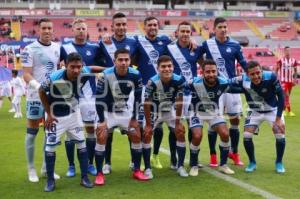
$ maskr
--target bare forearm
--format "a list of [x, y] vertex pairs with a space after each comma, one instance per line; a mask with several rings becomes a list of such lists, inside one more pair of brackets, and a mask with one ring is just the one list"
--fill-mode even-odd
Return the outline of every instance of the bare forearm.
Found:
[[182, 115], [183, 101], [183, 97], [177, 97], [176, 100], [176, 121], [175, 119], [176, 123], [176, 124], [180, 123], [181, 115]]
[[151, 105], [150, 103], [152, 102], [148, 101], [145, 101], [144, 106], [144, 111], [146, 123], [146, 125], [151, 125]]
[[39, 94], [40, 98], [45, 110], [45, 112], [49, 115], [51, 114], [50, 107], [50, 103], [49, 105], [48, 99], [45, 92], [40, 88], [39, 90]]

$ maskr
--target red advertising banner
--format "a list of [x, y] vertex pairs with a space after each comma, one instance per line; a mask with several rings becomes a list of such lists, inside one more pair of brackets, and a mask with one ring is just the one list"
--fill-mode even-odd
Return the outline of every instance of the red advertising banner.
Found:
[[177, 10], [179, 11], [175, 10], [161, 10], [160, 13], [161, 16], [175, 17], [179, 17], [188, 16], [188, 11], [183, 11]]
[[255, 12], [256, 11], [241, 11], [240, 14], [241, 17], [264, 17], [264, 13], [259, 11]]
[[67, 9], [63, 10], [47, 10], [47, 14], [51, 16], [73, 16], [74, 14], [74, 10], [70, 9]]
[[25, 16], [45, 16], [46, 14], [46, 10], [42, 9], [36, 9], [32, 10], [26, 9], [16, 9], [18, 10], [14, 10], [12, 14], [13, 15], [15, 15], [20, 16], [18, 15]]

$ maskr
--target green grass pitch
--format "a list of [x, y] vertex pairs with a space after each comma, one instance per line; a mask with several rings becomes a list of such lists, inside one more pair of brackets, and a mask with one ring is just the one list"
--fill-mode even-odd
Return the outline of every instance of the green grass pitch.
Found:
[[[27, 173], [24, 142], [26, 126], [26, 119], [13, 119], [13, 114], [8, 113], [9, 105], [6, 99], [0, 112], [0, 198], [6, 199], [15, 198], [111, 198], [190, 198], [220, 198], [224, 199], [229, 198], [245, 199], [250, 198], [263, 198], [260, 195], [250, 192], [246, 189], [229, 183], [221, 179], [215, 177], [201, 170], [198, 177], [180, 178], [177, 173], [169, 169], [169, 158], [166, 154], [160, 153], [160, 158], [164, 167], [162, 170], [154, 170], [155, 177], [152, 181], [146, 182], [137, 182], [131, 178], [131, 173], [128, 168], [129, 162], [129, 148], [127, 138], [118, 134], [114, 136], [112, 159], [113, 172], [106, 177], [106, 182], [105, 186], [86, 189], [79, 185], [80, 180], [79, 165], [76, 160], [77, 175], [73, 178], [69, 178], [65, 177], [67, 167], [67, 163], [64, 145], [58, 146], [57, 151], [56, 171], [62, 177], [56, 184], [56, 190], [52, 193], [45, 193], [43, 190], [46, 180], [42, 177], [38, 183], [30, 183], [27, 179]], [[275, 153], [275, 139], [269, 126], [265, 123], [261, 126], [259, 135], [254, 137], [255, 148], [258, 168], [253, 174], [248, 174], [244, 172], [244, 168], [233, 166], [229, 160], [231, 166], [237, 173], [231, 177], [252, 185], [282, 198], [300, 198], [300, 194], [299, 190], [300, 184], [300, 157], [299, 153], [300, 145], [299, 127], [300, 119], [300, 89], [298, 85], [292, 92], [292, 108], [298, 117], [288, 117], [285, 119], [286, 123], [286, 136], [287, 142], [284, 160], [286, 169], [286, 173], [282, 175], [276, 174], [274, 169]], [[41, 128], [36, 141], [35, 165], [38, 173], [41, 167], [42, 157], [43, 129]], [[200, 160], [204, 165], [208, 165], [209, 153], [206, 133], [204, 133], [200, 154]], [[246, 154], [242, 142], [241, 138], [239, 148], [242, 160], [247, 164]], [[164, 135], [163, 147], [168, 149], [167, 134]], [[23, 115], [25, 115], [25, 105], [23, 100]], [[187, 159], [189, 153], [187, 149]], [[90, 178], [94, 181], [94, 176]], [[240, 128], [242, 131], [242, 124]]]

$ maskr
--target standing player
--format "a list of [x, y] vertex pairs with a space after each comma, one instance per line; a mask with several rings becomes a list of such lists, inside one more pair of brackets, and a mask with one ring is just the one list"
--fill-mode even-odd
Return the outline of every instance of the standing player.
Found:
[[[143, 143], [150, 147], [153, 130], [154, 128], [154, 133], [156, 128], [162, 128], [162, 123], [166, 122], [169, 128], [170, 132], [176, 135], [176, 148], [178, 155], [178, 166], [177, 173], [182, 177], [188, 177], [188, 173], [186, 171], [184, 167], [185, 151], [186, 151], [185, 142], [185, 131], [183, 126], [181, 122], [182, 108], [184, 90], [186, 85], [184, 77], [177, 75], [173, 74], [174, 68], [171, 57], [164, 55], [159, 58], [157, 62], [157, 66], [158, 74], [152, 77], [148, 82], [146, 87], [145, 96], [145, 101], [144, 108], [146, 124], [144, 131]], [[146, 168], [145, 173], [149, 178], [153, 178], [150, 165], [150, 150], [144, 159]], [[151, 111], [154, 114], [152, 122], [151, 120]]]
[[[142, 80], [139, 72], [133, 68], [129, 67], [130, 63], [130, 52], [126, 49], [118, 49], [115, 53], [115, 66], [105, 70], [102, 78], [98, 80], [96, 96], [96, 107], [99, 119], [97, 126], [97, 141], [95, 151], [95, 155], [97, 170], [97, 175], [95, 181], [95, 185], [103, 185], [105, 181], [102, 169], [103, 160], [105, 155], [105, 145], [108, 134], [112, 134], [113, 129], [117, 127], [121, 128], [124, 133], [126, 133], [131, 143], [131, 148], [132, 158], [134, 165], [133, 178], [142, 181], [150, 179], [141, 172], [140, 167], [142, 152], [141, 134], [138, 122], [136, 118], [141, 100], [142, 86]], [[133, 91], [134, 97], [134, 101], [130, 101], [130, 95]], [[132, 110], [128, 107], [133, 107], [133, 110]]]
[[[168, 45], [168, 53], [172, 59], [174, 66], [174, 73], [178, 75], [182, 75], [185, 79], [186, 82], [190, 82], [194, 79], [192, 78], [197, 76], [197, 63], [200, 63], [202, 56], [202, 49], [199, 45], [195, 50], [191, 50], [189, 47], [191, 43], [192, 26], [189, 22], [183, 21], [178, 26], [177, 30], [178, 38], [178, 42], [174, 43]], [[191, 99], [191, 96], [188, 90], [184, 93], [183, 102], [184, 102], [183, 107], [183, 113], [185, 117], [189, 120], [189, 107]], [[171, 152], [171, 167], [176, 167], [176, 154], [174, 157]], [[189, 128], [189, 136], [192, 134]]]
[[[111, 43], [107, 43], [104, 41], [100, 41], [99, 46], [100, 44], [100, 52], [104, 57], [104, 66], [106, 67], [110, 67], [114, 66], [114, 53], [115, 53], [117, 49], [121, 49], [124, 48], [128, 50], [130, 54], [131, 58], [135, 53], [136, 49], [136, 40], [132, 38], [130, 38], [126, 36], [127, 28], [127, 20], [126, 16], [122, 13], [116, 13], [112, 18], [112, 26], [113, 35], [111, 38]], [[111, 171], [111, 152], [113, 137], [113, 133], [109, 133], [108, 136], [106, 145], [106, 149], [105, 164], [103, 168], [103, 173], [108, 175]]]
[[[51, 41], [53, 36], [53, 23], [48, 19], [43, 19], [39, 20], [38, 27], [39, 25], [39, 32], [40, 36], [38, 40], [27, 46], [24, 49], [21, 56], [21, 60], [24, 72], [24, 79], [28, 85], [27, 98], [26, 96], [27, 106], [27, 132], [25, 140], [26, 156], [27, 154], [28, 171], [29, 181], [34, 182], [38, 182], [39, 180], [34, 165], [34, 144], [36, 136], [39, 130], [39, 123], [40, 119], [44, 117], [44, 109], [40, 100], [38, 93], [38, 88], [40, 87], [40, 83], [46, 80], [52, 72], [56, 71], [59, 63], [60, 51], [60, 47], [58, 44]], [[44, 165], [43, 166], [41, 172], [43, 176], [46, 172]], [[55, 175], [56, 179], [60, 176]]]
[[9, 80], [5, 80], [0, 82], [0, 108], [2, 107], [3, 103], [3, 97], [7, 97], [11, 105], [11, 110], [10, 108], [9, 112], [15, 112], [15, 111], [11, 102], [13, 100], [11, 99], [12, 93], [12, 88]]
[[[135, 56], [137, 62], [138, 68], [141, 74], [144, 87], [143, 88], [143, 93], [145, 90], [145, 86], [150, 78], [157, 74], [157, 61], [159, 57], [165, 53], [167, 49], [167, 45], [171, 43], [171, 40], [166, 36], [158, 36], [159, 24], [159, 20], [152, 16], [145, 18], [144, 23], [144, 29], [146, 34], [145, 36], [139, 35], [141, 36], [136, 36], [137, 44], [137, 50]], [[163, 136], [163, 129], [157, 127], [154, 132], [153, 155], [151, 158], [151, 163], [154, 168], [162, 169], [162, 164], [160, 163], [159, 154], [158, 156], [160, 146]], [[139, 115], [139, 119], [140, 127], [142, 128], [144, 124], [144, 118], [143, 105], [141, 107]], [[169, 134], [169, 141], [174, 141], [173, 145], [169, 147], [171, 148], [173, 147], [172, 153], [176, 153], [176, 145], [175, 140], [176, 142], [175, 136], [173, 139], [174, 134]], [[150, 151], [152, 148], [144, 148], [147, 146], [151, 146], [143, 144], [143, 155], [145, 155], [146, 151]], [[142, 104], [144, 101], [144, 94], [142, 95]]]
[[[236, 76], [235, 60], [236, 62], [237, 60], [245, 71], [246, 66], [246, 62], [243, 56], [241, 47], [238, 42], [227, 36], [228, 26], [225, 18], [217, 17], [214, 22], [214, 27], [215, 37], [207, 40], [202, 45], [206, 54], [206, 59], [213, 59], [216, 63], [218, 68], [218, 72], [221, 77], [226, 78], [232, 78]], [[231, 148], [232, 152], [228, 155], [233, 160], [236, 165], [244, 165], [240, 160], [238, 151], [239, 135], [240, 135], [239, 128], [240, 115], [242, 112], [242, 104], [241, 99], [239, 94], [235, 94], [225, 93], [220, 100], [221, 105], [220, 106], [222, 112], [225, 105], [225, 110], [229, 117], [231, 126], [230, 125], [229, 133], [231, 141]], [[214, 167], [218, 166], [216, 152], [215, 148], [217, 136], [216, 132], [212, 131], [208, 131], [208, 137], [211, 157], [210, 158], [210, 166]]]
[[89, 78], [82, 78], [79, 80], [81, 73], [87, 73], [91, 72], [91, 69], [87, 67], [83, 67], [83, 62], [81, 56], [77, 53], [70, 53], [66, 60], [66, 69], [62, 69], [52, 73], [42, 84], [39, 90], [40, 99], [45, 109], [47, 116], [45, 123], [46, 131], [46, 139], [45, 156], [47, 172], [47, 181], [44, 191], [49, 192], [54, 191], [55, 188], [54, 171], [56, 155], [56, 145], [60, 143], [60, 139], [64, 132], [66, 132], [71, 140], [77, 143], [77, 151], [81, 172], [81, 185], [87, 188], [93, 188], [93, 183], [88, 178], [87, 174], [88, 166], [88, 157], [84, 133], [82, 120], [79, 107], [80, 86], [85, 85], [85, 81], [89, 81]]
[[276, 140], [276, 156], [275, 167], [277, 173], [284, 173], [285, 169], [282, 160], [285, 148], [285, 127], [284, 122], [282, 117], [282, 113], [284, 108], [284, 95], [280, 84], [276, 76], [273, 72], [267, 71], [263, 71], [261, 67], [258, 62], [254, 61], [250, 61], [247, 66], [247, 75], [243, 75], [242, 80], [238, 81], [238, 85], [242, 90], [246, 97], [246, 100], [250, 108], [248, 112], [247, 118], [245, 119], [244, 132], [244, 146], [248, 156], [249, 160], [249, 164], [244, 171], [249, 172], [253, 172], [256, 168], [256, 162], [254, 152], [254, 145], [252, 139], [253, 135], [259, 127], [263, 121], [267, 121], [272, 127], [273, 132]]
[[290, 57], [290, 49], [287, 45], [284, 49], [284, 57], [281, 58], [277, 63], [276, 72], [279, 76], [279, 80], [285, 93], [285, 106], [286, 110], [284, 111], [284, 115], [287, 116], [295, 116], [295, 114], [291, 111], [290, 98], [292, 88], [296, 81], [297, 75], [297, 63], [295, 59]]
[[[90, 78], [82, 88], [83, 95], [80, 99], [80, 108], [83, 120], [87, 134], [86, 140], [86, 144], [88, 152], [89, 160], [89, 165], [88, 170], [90, 174], [95, 175], [98, 173], [93, 165], [94, 154], [94, 150], [96, 142], [94, 131], [94, 123], [96, 118], [95, 101], [95, 96], [96, 82], [94, 74], [90, 74]], [[79, 53], [82, 57], [85, 66], [99, 66], [101, 58], [98, 45], [87, 42], [87, 36], [88, 32], [87, 25], [83, 19], [76, 19], [72, 25], [72, 30], [74, 34], [74, 42], [62, 45], [61, 50], [61, 60], [66, 61], [68, 54], [75, 52]], [[71, 177], [75, 176], [74, 151], [75, 147], [75, 143], [73, 142], [67, 137], [65, 142], [65, 146], [68, 159], [69, 163], [69, 167], [66, 176]]]
[[15, 118], [22, 118], [21, 105], [21, 98], [25, 93], [25, 89], [22, 81], [20, 77], [18, 77], [18, 71], [16, 70], [12, 70], [12, 75], [13, 79], [11, 80], [13, 91], [13, 96], [12, 103], [14, 107], [15, 111], [14, 119]]

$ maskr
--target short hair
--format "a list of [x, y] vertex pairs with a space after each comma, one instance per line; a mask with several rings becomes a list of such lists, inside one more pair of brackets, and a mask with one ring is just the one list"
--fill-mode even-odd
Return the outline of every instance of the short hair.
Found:
[[159, 21], [156, 17], [152, 16], [148, 16], [150, 17], [146, 17], [144, 20], [144, 24], [145, 26], [147, 22], [152, 20], [156, 20], [158, 23], [159, 26]]
[[179, 23], [177, 28], [178, 30], [180, 26], [185, 25], [190, 26], [192, 29], [192, 24], [190, 22], [186, 21], [183, 21]]
[[212, 59], [208, 59], [204, 60], [201, 66], [202, 70], [204, 71], [206, 65], [216, 65], [217, 66], [216, 62]]
[[80, 18], [76, 18], [72, 23], [72, 27], [74, 27], [75, 24], [84, 23], [86, 23], [85, 19]]
[[17, 77], [18, 73], [18, 70], [13, 69], [12, 72], [13, 75], [14, 73]]
[[41, 26], [41, 23], [45, 22], [45, 23], [49, 22], [53, 22], [48, 18], [42, 18], [38, 21], [38, 25]]
[[120, 12], [119, 12], [115, 14], [114, 14], [112, 18], [112, 20], [119, 18], [126, 18], [126, 15], [124, 13]]
[[82, 57], [79, 53], [75, 52], [70, 53], [67, 57], [66, 61], [66, 65], [67, 65], [71, 62], [76, 61], [81, 61], [79, 62], [83, 63]]
[[261, 67], [258, 61], [254, 60], [250, 61], [247, 63], [246, 72], [248, 72], [248, 70], [254, 68], [258, 66], [261, 68]]
[[227, 21], [225, 18], [221, 17], [217, 17], [214, 21], [214, 28], [216, 28], [216, 26], [220, 23], [228, 22]]
[[163, 55], [159, 57], [157, 61], [157, 66], [159, 66], [162, 62], [166, 62], [171, 61], [172, 63], [172, 58], [170, 56], [166, 55]]
[[285, 46], [284, 49], [289, 49], [290, 47], [289, 46]]
[[118, 55], [121, 54], [126, 54], [130, 55], [130, 51], [125, 48], [121, 48], [121, 49], [116, 50], [114, 54], [114, 58], [117, 59]]

